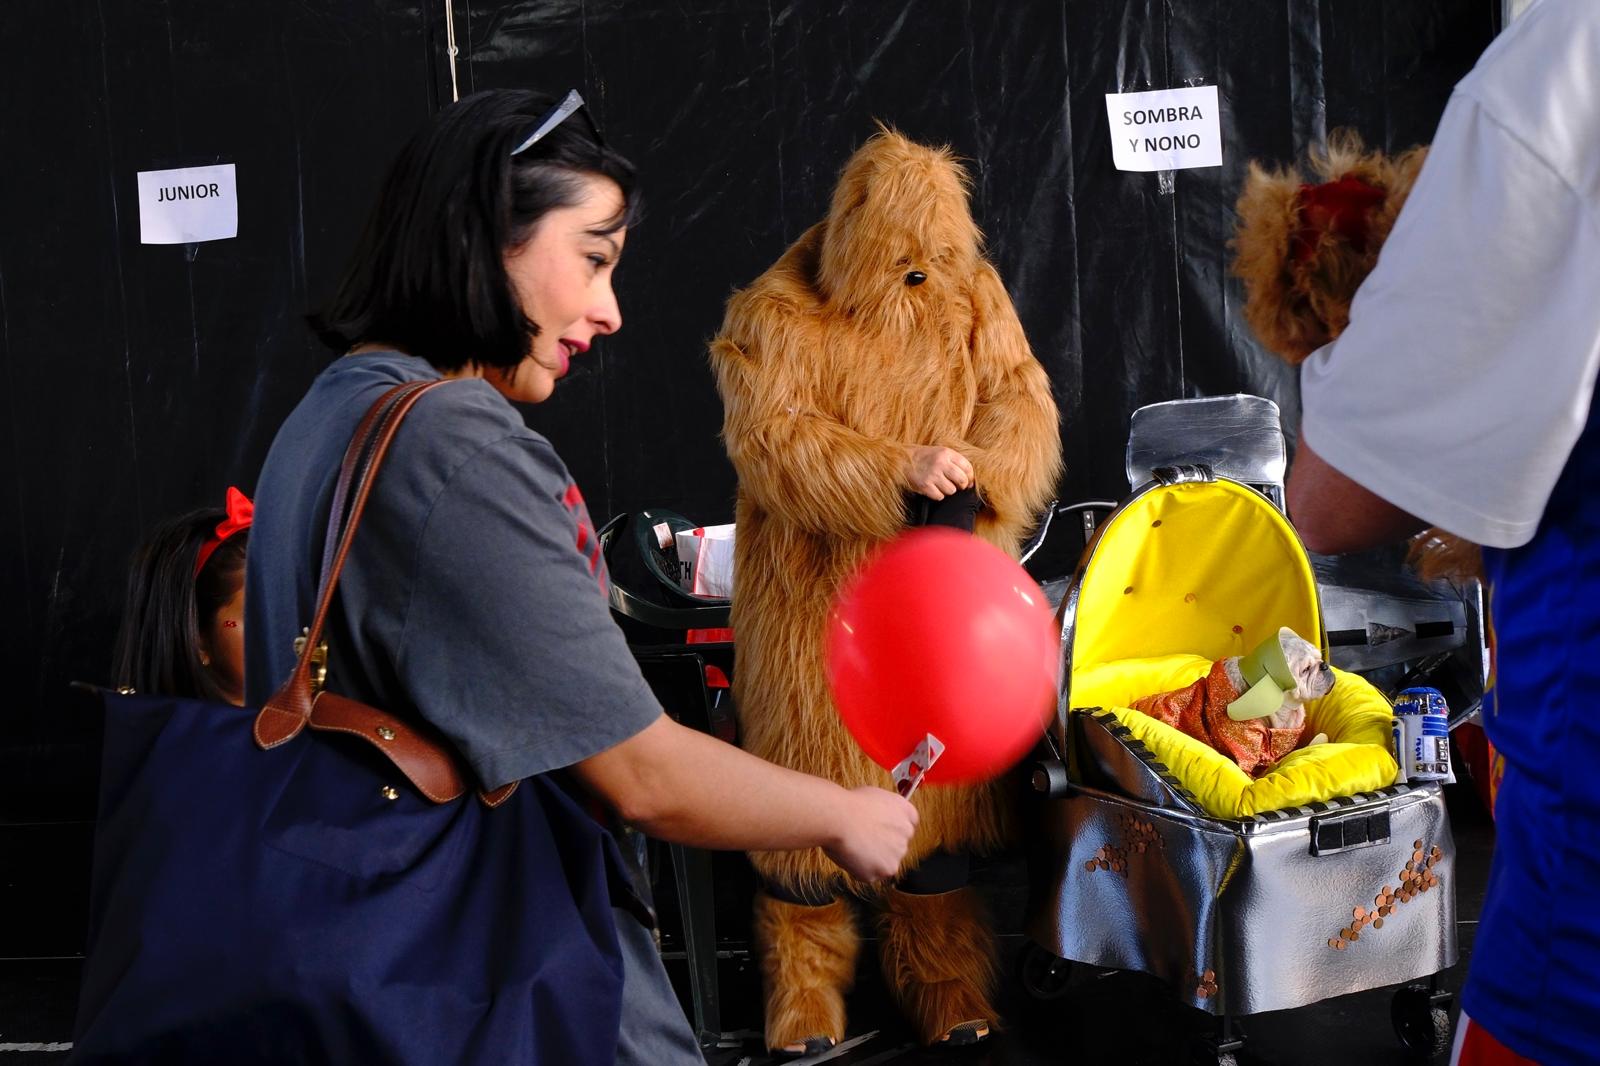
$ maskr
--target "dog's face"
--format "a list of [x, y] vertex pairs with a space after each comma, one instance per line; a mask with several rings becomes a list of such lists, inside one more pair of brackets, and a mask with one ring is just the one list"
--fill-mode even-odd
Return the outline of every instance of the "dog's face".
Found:
[[1318, 648], [1297, 635], [1291, 635], [1284, 639], [1283, 646], [1286, 658], [1296, 682], [1293, 698], [1302, 703], [1326, 695], [1332, 688], [1335, 680], [1330, 666], [1324, 661]]
[[1319, 648], [1291, 632], [1283, 637], [1282, 647], [1292, 675], [1295, 680], [1295, 689], [1284, 694], [1282, 707], [1270, 717], [1273, 728], [1302, 728], [1304, 723], [1304, 705], [1307, 701], [1319, 698], [1331, 691], [1335, 678], [1329, 665], [1323, 661]]
[[846, 165], [835, 190], [819, 263], [819, 278], [827, 302], [872, 328], [900, 332], [943, 312], [950, 297], [966, 287], [978, 265], [981, 236], [969, 212], [966, 174], [948, 149], [918, 145], [899, 134], [885, 129], [866, 142]]

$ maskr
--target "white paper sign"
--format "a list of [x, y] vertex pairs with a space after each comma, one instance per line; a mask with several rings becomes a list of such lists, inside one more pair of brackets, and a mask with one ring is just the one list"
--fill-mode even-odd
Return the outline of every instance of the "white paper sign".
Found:
[[1107, 94], [1106, 99], [1110, 127], [1115, 168], [1130, 171], [1158, 171], [1217, 166], [1222, 163], [1217, 89], [1215, 85], [1133, 93]]
[[686, 572], [680, 573], [680, 582], [690, 594], [717, 598], [731, 598], [733, 590], [733, 556], [736, 528], [733, 523], [676, 532], [675, 537], [677, 556]]
[[234, 163], [211, 166], [142, 172], [137, 174], [142, 244], [182, 244], [236, 237], [237, 233], [237, 203]]

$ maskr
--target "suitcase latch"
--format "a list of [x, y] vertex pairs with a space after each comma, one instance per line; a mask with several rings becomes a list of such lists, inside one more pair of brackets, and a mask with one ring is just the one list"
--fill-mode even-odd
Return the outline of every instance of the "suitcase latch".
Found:
[[1369, 810], [1353, 814], [1312, 816], [1310, 827], [1310, 853], [1315, 856], [1388, 843], [1390, 838], [1390, 813], [1388, 809], [1375, 812]]

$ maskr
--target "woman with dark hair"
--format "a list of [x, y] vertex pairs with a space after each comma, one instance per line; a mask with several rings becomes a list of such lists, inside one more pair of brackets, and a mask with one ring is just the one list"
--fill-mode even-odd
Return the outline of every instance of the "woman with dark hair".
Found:
[[158, 525], [137, 551], [132, 564], [114, 656], [113, 675], [116, 687], [142, 693], [174, 696], [242, 705], [244, 698], [244, 647], [242, 630], [246, 549], [252, 502], [230, 486], [227, 511], [212, 508], [193, 511]]
[[[344, 356], [324, 371], [278, 433], [261, 474], [248, 580], [247, 691], [251, 704], [263, 703], [294, 669], [294, 639], [311, 618], [320, 551], [341, 456], [360, 418], [378, 396], [400, 382], [448, 379], [416, 404], [389, 450], [346, 564], [328, 627], [328, 689], [427, 723], [445, 736], [484, 789], [550, 773], [593, 804], [661, 839], [722, 849], [822, 848], [860, 879], [879, 880], [895, 873], [916, 823], [913, 807], [885, 789], [850, 790], [766, 763], [664, 716], [608, 613], [603, 559], [582, 496], [550, 442], [527, 428], [510, 402], [542, 403], [594, 340], [622, 326], [611, 278], [639, 204], [631, 165], [605, 145], [576, 92], [559, 101], [529, 91], [477, 93], [443, 110], [400, 152], [335, 297], [312, 321], [320, 336]], [[616, 1061], [660, 1064], [702, 1061], [645, 925], [626, 909], [616, 910], [624, 989]], [[518, 1048], [490, 1048], [483, 1061], [525, 1061]], [[472, 1010], [499, 1010], [492, 992]], [[538, 927], [540, 913], [514, 918]]]

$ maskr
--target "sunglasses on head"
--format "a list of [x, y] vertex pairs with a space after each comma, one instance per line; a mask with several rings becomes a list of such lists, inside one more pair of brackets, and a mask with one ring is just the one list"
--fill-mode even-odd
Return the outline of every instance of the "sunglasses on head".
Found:
[[530, 148], [576, 112], [582, 112], [597, 142], [603, 144], [603, 139], [581, 95], [575, 90], [569, 90], [565, 97], [535, 123], [530, 133], [511, 151], [510, 155], [514, 156]]

